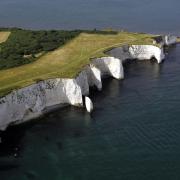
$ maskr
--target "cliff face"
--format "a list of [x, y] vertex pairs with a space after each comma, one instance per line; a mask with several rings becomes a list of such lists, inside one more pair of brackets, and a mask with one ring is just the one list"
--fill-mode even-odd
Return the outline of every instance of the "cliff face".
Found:
[[38, 117], [44, 113], [48, 108], [56, 105], [68, 103], [77, 106], [81, 106], [82, 104], [82, 95], [80, 86], [77, 83], [74, 79], [53, 79], [49, 80], [43, 81], [28, 87], [15, 91], [8, 95], [0, 99], [0, 129], [3, 130], [10, 124], [15, 123], [13, 122], [19, 123]]
[[176, 36], [166, 35], [164, 38], [164, 45], [168, 46], [171, 45], [175, 44], [177, 41], [177, 37]]
[[124, 72], [122, 64], [122, 60], [112, 57], [106, 57], [102, 58], [99, 58], [94, 60], [93, 63], [97, 68], [101, 70], [102, 77], [103, 76], [107, 76], [105, 75], [111, 76], [117, 79], [123, 79], [124, 77]]
[[68, 104], [76, 106], [83, 106], [83, 101], [81, 97], [89, 94], [89, 87], [93, 86], [97, 87], [98, 91], [102, 89], [102, 82], [101, 78], [105, 75], [108, 75], [119, 79], [124, 77], [124, 74], [122, 65], [121, 60], [110, 57], [104, 57], [106, 58], [95, 59], [91, 64], [84, 68], [84, 70], [74, 79], [59, 79], [61, 78], [46, 80], [38, 83], [22, 89], [15, 91], [4, 97], [0, 99], [0, 130], [4, 130], [9, 125], [15, 123], [20, 123], [40, 116], [46, 111], [50, 108], [57, 105], [61, 105]]
[[163, 50], [163, 49], [160, 48], [152, 45], [132, 45], [131, 47], [130, 45], [129, 51], [132, 58], [135, 59], [141, 60], [155, 58], [159, 64], [160, 63], [162, 62], [162, 61], [165, 57]]
[[156, 59], [158, 63], [162, 63], [160, 62], [165, 58], [163, 48], [160, 48], [156, 46], [150, 45], [133, 45], [131, 46], [127, 46], [115, 48], [109, 52], [109, 54], [121, 59], [123, 61], [124, 61], [128, 59], [148, 60], [152, 58], [154, 58]]
[[[5, 130], [10, 124], [21, 123], [40, 116], [46, 111], [51, 108], [57, 105], [61, 105], [68, 104], [76, 106], [83, 106], [82, 95], [87, 96], [89, 93], [89, 87], [93, 86], [97, 87], [98, 91], [102, 89], [102, 78], [105, 76], [111, 76], [117, 79], [124, 79], [124, 72], [122, 63], [125, 59], [134, 58], [142, 60], [143, 59], [150, 59], [154, 56], [157, 60], [159, 64], [164, 57], [163, 50], [157, 47], [153, 46], [143, 46], [135, 45], [130, 47], [128, 51], [122, 51], [122, 60], [112, 57], [107, 57], [94, 59], [91, 64], [86, 66], [78, 76], [74, 79], [63, 79], [59, 78], [46, 80], [22, 89], [15, 91], [4, 97], [0, 99], [0, 130]], [[88, 105], [88, 107], [92, 107], [92, 103], [88, 102], [91, 106]], [[89, 112], [93, 109], [89, 108]]]
[[155, 43], [157, 43], [163, 46], [169, 46], [175, 44], [176, 44], [177, 40], [177, 37], [172, 35], [166, 35], [164, 36], [158, 36], [153, 39], [155, 39]]

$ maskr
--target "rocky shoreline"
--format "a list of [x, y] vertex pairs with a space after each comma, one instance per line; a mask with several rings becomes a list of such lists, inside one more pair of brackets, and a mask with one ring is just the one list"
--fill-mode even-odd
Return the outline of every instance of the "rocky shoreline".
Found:
[[[157, 60], [160, 64], [165, 57], [164, 50], [164, 46], [168, 46], [176, 43], [176, 36], [163, 36], [159, 42], [154, 42], [154, 45], [137, 45], [125, 46], [117, 48], [120, 54], [121, 54], [120, 58], [108, 57], [104, 57], [91, 60], [91, 64], [87, 65], [79, 74], [76, 78], [72, 79], [68, 79], [60, 78], [44, 80], [30, 86], [14, 91], [6, 96], [0, 98], [0, 130], [5, 130], [9, 125], [21, 123], [29, 120], [34, 119], [42, 115], [51, 109], [56, 106], [64, 106], [65, 104], [69, 104], [75, 106], [83, 107], [85, 105], [88, 112], [92, 112], [93, 106], [92, 101], [87, 97], [89, 94], [89, 87], [95, 86], [98, 90], [102, 90], [102, 78], [106, 76], [110, 76], [117, 79], [123, 79], [124, 77], [123, 63], [127, 60], [135, 59], [142, 60], [149, 60], [153, 58]], [[85, 104], [83, 104], [83, 98], [85, 95]], [[158, 47], [156, 43], [161, 44]]]

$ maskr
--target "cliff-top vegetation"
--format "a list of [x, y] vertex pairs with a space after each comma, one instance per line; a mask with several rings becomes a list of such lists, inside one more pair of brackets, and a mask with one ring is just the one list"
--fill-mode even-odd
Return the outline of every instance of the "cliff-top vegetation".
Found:
[[82, 31], [78, 30], [74, 31], [30, 31], [15, 29], [16, 30], [11, 30], [11, 34], [6, 42], [2, 43], [0, 46], [0, 96], [4, 96], [13, 90], [21, 88], [35, 83], [41, 80], [49, 79], [54, 78], [72, 78], [76, 76], [81, 70], [85, 65], [89, 64], [92, 58], [106, 56], [104, 53], [106, 50], [111, 48], [121, 46], [125, 44], [153, 44], [153, 40], [154, 36], [149, 34], [139, 33], [122, 32], [106, 31]]

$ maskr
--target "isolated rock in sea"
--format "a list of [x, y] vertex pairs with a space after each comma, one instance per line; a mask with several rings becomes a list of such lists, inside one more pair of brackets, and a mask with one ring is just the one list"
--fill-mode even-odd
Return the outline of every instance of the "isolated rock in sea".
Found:
[[90, 114], [92, 112], [93, 108], [93, 104], [90, 98], [89, 97], [85, 97], [85, 103], [86, 109]]

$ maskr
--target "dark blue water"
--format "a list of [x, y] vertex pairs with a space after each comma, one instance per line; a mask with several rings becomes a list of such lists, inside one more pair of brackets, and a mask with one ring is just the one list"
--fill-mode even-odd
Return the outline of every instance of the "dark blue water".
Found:
[[[180, 180], [180, 92], [180, 45], [171, 49], [164, 63], [160, 65], [149, 61], [139, 62], [133, 62], [125, 66], [125, 80], [121, 81], [110, 79], [104, 80], [102, 92], [92, 92], [91, 96], [94, 103], [95, 109], [91, 116], [83, 109], [71, 107], [67, 107], [51, 113], [40, 119], [26, 124], [8, 129], [2, 136], [2, 142], [0, 145], [0, 180], [119, 180]], [[180, 27], [179, 19], [180, 15], [180, 0], [174, 0], [85, 0], [0, 0], [0, 27], [12, 26], [36, 29], [47, 29], [58, 28], [65, 29], [88, 28], [121, 28], [133, 31], [140, 31], [156, 33], [172, 33], [180, 35], [179, 31]]]
[[131, 31], [138, 31], [160, 33], [158, 32], [169, 33], [174, 33], [180, 35], [179, 31], [180, 29], [179, 17], [180, 17], [180, 0], [0, 0], [0, 26], [11, 26], [28, 28], [33, 29], [46, 29], [59, 28], [64, 29], [87, 28], [101, 28], [120, 28], [127, 29]]
[[93, 91], [91, 95], [94, 103], [95, 109], [91, 116], [83, 109], [68, 107], [59, 110], [31, 123], [9, 129], [2, 137], [3, 142], [0, 147], [0, 179], [5, 180], [27, 180], [31, 179], [40, 180], [116, 180], [150, 180], [154, 179], [161, 180], [180, 180], [180, 95], [179, 91], [180, 87], [180, 45], [171, 49], [164, 63], [158, 65], [157, 63], [148, 61], [140, 62], [133, 61], [125, 66], [125, 80], [121, 81], [110, 79], [105, 80], [103, 84], [103, 92], [97, 92]]

